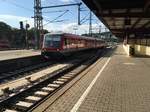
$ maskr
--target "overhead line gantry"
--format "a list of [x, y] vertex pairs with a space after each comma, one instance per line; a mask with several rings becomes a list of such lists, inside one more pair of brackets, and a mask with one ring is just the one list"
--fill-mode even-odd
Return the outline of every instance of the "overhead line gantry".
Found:
[[82, 3], [77, 3], [67, 4], [61, 5], [47, 6], [43, 6], [42, 8], [41, 4], [41, 0], [34, 0], [34, 21], [35, 33], [36, 43], [37, 49], [39, 49], [41, 45], [40, 44], [42, 40], [43, 32], [42, 33], [43, 29], [43, 20], [42, 13], [42, 9], [53, 8], [64, 7], [69, 6], [73, 6], [77, 5], [78, 7], [78, 23], [80, 26], [80, 5], [81, 7]]

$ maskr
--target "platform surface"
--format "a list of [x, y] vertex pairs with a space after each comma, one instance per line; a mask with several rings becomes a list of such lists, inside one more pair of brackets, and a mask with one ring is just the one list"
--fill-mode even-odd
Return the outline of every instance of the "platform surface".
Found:
[[40, 55], [40, 51], [34, 50], [8, 50], [6, 51], [0, 51], [0, 61], [4, 60], [13, 59], [19, 58], [32, 56], [39, 55]]
[[[149, 112], [150, 110], [150, 58], [127, 57], [123, 49], [122, 45], [121, 45], [112, 53], [110, 53], [103, 58], [97, 61], [97, 63], [94, 68], [89, 71], [86, 75], [82, 77], [79, 81], [63, 94], [52, 103], [50, 104], [51, 99], [46, 100], [46, 101], [37, 107], [33, 112]], [[91, 85], [93, 81], [94, 79], [95, 81], [92, 86]], [[91, 86], [91, 88], [91, 89], [88, 88]], [[96, 81], [95, 77], [97, 77]]]

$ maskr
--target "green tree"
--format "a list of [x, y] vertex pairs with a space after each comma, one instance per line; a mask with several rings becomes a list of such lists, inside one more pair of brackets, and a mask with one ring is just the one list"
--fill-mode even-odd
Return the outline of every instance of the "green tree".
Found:
[[7, 24], [3, 22], [0, 22], [0, 39], [3, 39], [11, 41], [11, 36], [12, 30], [11, 26], [10, 26]]

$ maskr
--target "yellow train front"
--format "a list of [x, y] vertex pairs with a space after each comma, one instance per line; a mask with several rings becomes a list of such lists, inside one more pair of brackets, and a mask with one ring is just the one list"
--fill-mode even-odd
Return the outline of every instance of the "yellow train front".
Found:
[[85, 37], [77, 35], [65, 33], [57, 33], [53, 34], [51, 33], [47, 33], [49, 34], [45, 34], [43, 41], [42, 49], [41, 53], [44, 57], [57, 58], [67, 56], [76, 52], [84, 51], [93, 49], [97, 49], [102, 48], [106, 46], [105, 42], [99, 39], [89, 37]]

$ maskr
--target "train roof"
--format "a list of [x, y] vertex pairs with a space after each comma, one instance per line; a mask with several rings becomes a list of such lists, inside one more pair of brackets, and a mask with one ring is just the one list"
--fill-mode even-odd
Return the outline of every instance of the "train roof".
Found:
[[49, 33], [44, 34], [46, 35], [61, 35], [65, 33], [63, 32], [51, 32]]
[[46, 35], [62, 35], [67, 36], [73, 38], [79, 38], [83, 39], [96, 40], [94, 39], [99, 40], [103, 40], [101, 39], [96, 38], [94, 37], [90, 37], [82, 36], [74, 34], [61, 32], [55, 32], [51, 33], [44, 34]]

